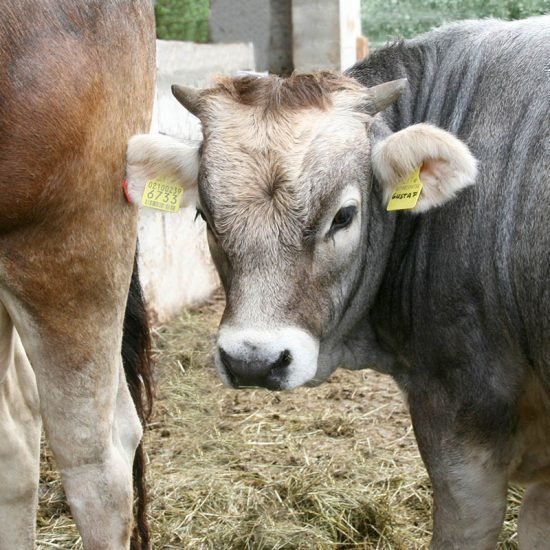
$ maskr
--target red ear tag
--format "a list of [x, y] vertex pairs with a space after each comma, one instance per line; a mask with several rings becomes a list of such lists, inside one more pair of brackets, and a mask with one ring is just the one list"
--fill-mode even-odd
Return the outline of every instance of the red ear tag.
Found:
[[128, 187], [126, 178], [125, 178], [122, 183], [122, 186], [124, 194], [126, 199], [129, 204], [132, 204], [132, 201], [128, 191]]

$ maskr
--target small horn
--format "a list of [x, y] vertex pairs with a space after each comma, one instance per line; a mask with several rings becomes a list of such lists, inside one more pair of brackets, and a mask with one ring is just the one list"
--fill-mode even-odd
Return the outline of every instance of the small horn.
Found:
[[407, 85], [407, 78], [391, 81], [369, 88], [369, 101], [367, 105], [367, 114], [374, 115], [383, 110], [398, 99]]
[[172, 93], [179, 102], [192, 114], [198, 117], [200, 110], [200, 100], [201, 90], [196, 88], [173, 84], [171, 88]]

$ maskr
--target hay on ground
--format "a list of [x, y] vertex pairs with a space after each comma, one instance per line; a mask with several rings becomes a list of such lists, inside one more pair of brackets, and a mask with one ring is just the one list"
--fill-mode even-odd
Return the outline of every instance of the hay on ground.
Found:
[[[184, 313], [173, 322], [155, 331], [155, 351], [157, 358], [158, 393], [154, 417], [144, 437], [149, 462], [150, 516], [154, 549], [369, 549], [406, 550], [426, 548], [429, 541], [431, 497], [429, 480], [421, 463], [401, 394], [390, 379], [373, 372], [338, 372], [320, 388], [302, 388], [286, 393], [272, 393], [263, 390], [235, 391], [221, 386], [211, 362], [211, 342], [223, 305], [219, 299], [210, 305]], [[38, 526], [38, 548], [81, 549], [48, 448], [44, 445]], [[517, 548], [514, 531], [520, 493], [512, 490], [508, 514], [499, 547], [505, 549]]]

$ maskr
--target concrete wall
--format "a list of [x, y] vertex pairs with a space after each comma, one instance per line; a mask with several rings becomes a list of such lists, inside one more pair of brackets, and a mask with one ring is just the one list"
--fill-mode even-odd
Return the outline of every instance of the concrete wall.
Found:
[[352, 65], [356, 60], [356, 46], [357, 38], [361, 35], [360, 10], [360, 0], [292, 0], [293, 49], [293, 60], [295, 69], [301, 72], [313, 71], [322, 69], [343, 70]]
[[[153, 319], [159, 322], [165, 321], [177, 314], [184, 307], [199, 303], [207, 299], [219, 283], [211, 262], [207, 248], [205, 226], [200, 218], [195, 222], [195, 209], [186, 208], [175, 214], [142, 208], [140, 212], [139, 229], [141, 279]], [[151, 131], [164, 133], [182, 138], [201, 139], [200, 122], [187, 112], [171, 95], [170, 86], [174, 83], [206, 87], [214, 74], [229, 74], [241, 69], [254, 70], [253, 46], [248, 44], [226, 44], [220, 45], [200, 44], [166, 41], [157, 41], [157, 90]]]
[[302, 73], [322, 69], [340, 69], [340, 54], [339, 41], [340, 37], [339, 14], [339, 2], [331, 0], [293, 0], [292, 8], [293, 30], [293, 58], [295, 68]]
[[254, 42], [257, 70], [286, 75], [294, 69], [303, 72], [325, 69], [342, 70], [353, 64], [356, 60], [357, 39], [361, 34], [360, 0], [211, 0], [210, 25], [210, 40], [216, 43], [243, 41]]
[[291, 0], [211, 0], [211, 7], [209, 20], [211, 41], [216, 43], [239, 42], [253, 42], [256, 60], [256, 70], [261, 71], [267, 71], [277, 74], [292, 72], [292, 39]]

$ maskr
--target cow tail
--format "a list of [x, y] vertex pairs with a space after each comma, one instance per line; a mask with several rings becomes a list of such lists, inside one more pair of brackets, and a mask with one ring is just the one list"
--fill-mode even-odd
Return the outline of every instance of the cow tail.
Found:
[[[122, 357], [127, 383], [139, 417], [144, 429], [152, 411], [153, 393], [154, 383], [153, 378], [151, 352], [151, 340], [145, 302], [139, 278], [137, 258], [138, 254], [136, 249], [133, 268], [125, 315], [122, 348]], [[135, 498], [134, 507], [134, 513], [135, 523], [131, 543], [131, 550], [148, 550], [150, 546], [150, 536], [147, 518], [147, 491], [145, 475], [146, 466], [143, 442], [140, 442], [135, 454], [133, 466], [133, 478]]]

